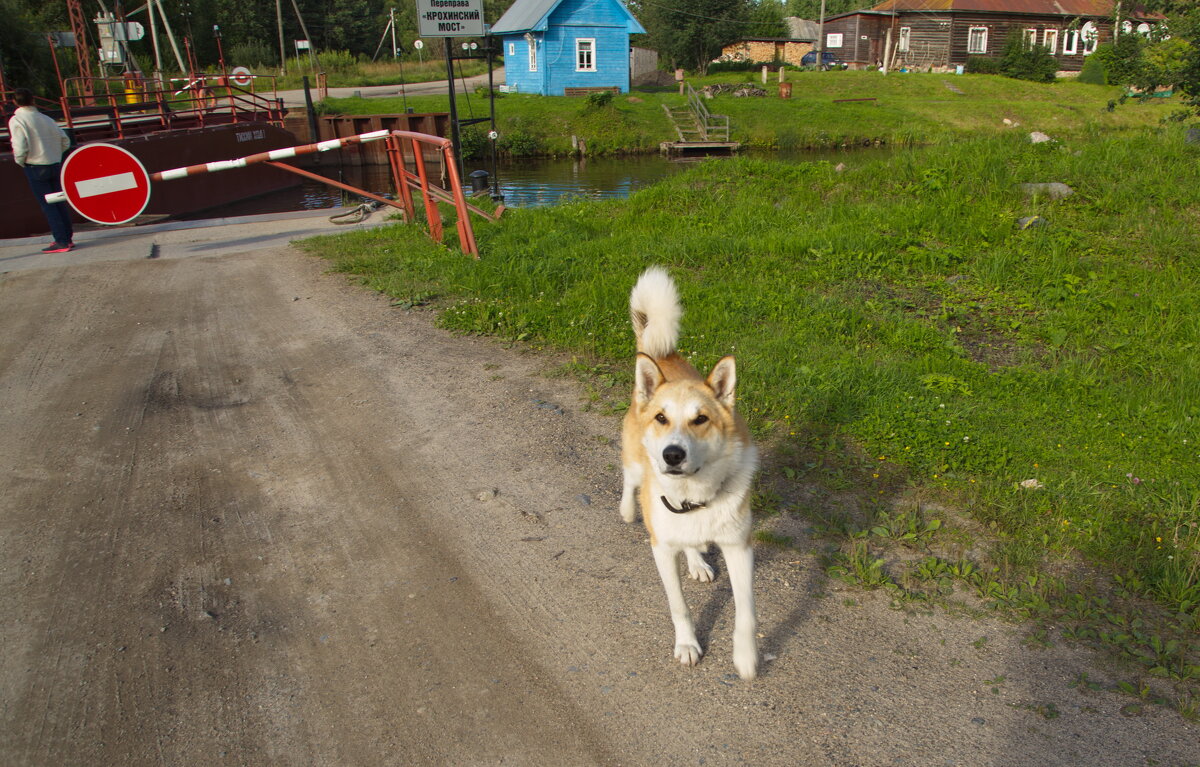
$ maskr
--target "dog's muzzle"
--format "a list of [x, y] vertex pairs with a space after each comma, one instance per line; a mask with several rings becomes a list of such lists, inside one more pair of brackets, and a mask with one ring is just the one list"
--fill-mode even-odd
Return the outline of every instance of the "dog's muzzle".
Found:
[[662, 458], [668, 468], [666, 473], [675, 474], [679, 474], [684, 473], [680, 467], [687, 456], [686, 451], [681, 447], [677, 445], [670, 445], [662, 450]]

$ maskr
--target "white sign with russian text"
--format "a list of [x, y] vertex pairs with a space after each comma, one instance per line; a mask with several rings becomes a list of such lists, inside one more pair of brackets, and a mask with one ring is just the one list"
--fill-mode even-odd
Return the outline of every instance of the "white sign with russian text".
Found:
[[483, 0], [416, 0], [416, 4], [419, 35], [423, 37], [471, 37], [484, 35], [484, 23]]

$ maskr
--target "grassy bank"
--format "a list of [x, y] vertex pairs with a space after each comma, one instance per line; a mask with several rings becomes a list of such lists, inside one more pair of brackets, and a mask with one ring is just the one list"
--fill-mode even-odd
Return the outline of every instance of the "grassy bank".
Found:
[[[900, 603], [962, 596], [961, 606], [993, 606], [1060, 626], [1067, 635], [1109, 645], [1145, 671], [1183, 686], [1176, 707], [1194, 714], [1200, 671], [1200, 427], [1200, 153], [1176, 132], [1147, 131], [1033, 146], [1015, 136], [997, 137], [856, 162], [840, 173], [827, 164], [787, 165], [751, 160], [710, 161], [622, 201], [507, 212], [499, 224], [475, 224], [483, 257], [478, 263], [433, 244], [414, 226], [315, 241], [314, 250], [405, 305], [434, 301], [445, 327], [574, 352], [600, 406], [619, 408], [627, 395], [632, 340], [626, 315], [628, 290], [639, 271], [651, 263], [668, 265], [678, 280], [686, 308], [682, 347], [703, 368], [731, 350], [739, 357], [739, 399], [770, 456], [758, 497], [763, 542], [792, 545], [781, 522], [798, 516], [829, 541], [830, 573], [891, 590]], [[1028, 200], [1015, 187], [1030, 182], [1062, 181], [1077, 191], [1064, 201]], [[1049, 224], [1022, 230], [1018, 218], [1041, 215]]]
[[[1043, 85], [990, 75], [893, 74], [885, 76], [877, 72], [847, 71], [843, 72], [790, 72], [793, 98], [778, 99], [775, 78], [765, 86], [769, 96], [740, 98], [722, 94], [706, 102], [711, 112], [730, 115], [733, 139], [755, 148], [825, 148], [876, 142], [901, 145], [942, 143], [975, 137], [1039, 130], [1060, 137], [1156, 125], [1178, 106], [1171, 99], [1107, 110], [1108, 103], [1120, 95], [1120, 88], [1083, 84], [1068, 79]], [[680, 107], [686, 102], [674, 88], [641, 89], [615, 98], [609, 107], [591, 109], [583, 98], [506, 94], [496, 102], [502, 150], [514, 155], [566, 155], [572, 151], [571, 135], [585, 139], [590, 154], [656, 152], [660, 142], [676, 139], [662, 106]], [[405, 103], [398, 99], [333, 99], [325, 103], [326, 111], [351, 114], [402, 112]], [[463, 116], [487, 116], [487, 100], [475, 93], [459, 97], [457, 106]], [[407, 105], [418, 111], [447, 111], [449, 99], [442, 97], [407, 98]], [[690, 81], [698, 89], [707, 84], [747, 81], [746, 74], [726, 74]]]

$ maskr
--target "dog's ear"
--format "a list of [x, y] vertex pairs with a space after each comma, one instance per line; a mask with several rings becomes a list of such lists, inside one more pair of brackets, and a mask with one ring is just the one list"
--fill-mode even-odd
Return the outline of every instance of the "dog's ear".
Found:
[[643, 406], [652, 399], [657, 389], [664, 381], [664, 377], [660, 369], [654, 360], [644, 353], [639, 353], [636, 358], [635, 381], [635, 397], [639, 405]]
[[708, 375], [707, 382], [720, 403], [729, 409], [733, 411], [735, 401], [736, 369], [734, 357], [726, 356], [719, 360]]

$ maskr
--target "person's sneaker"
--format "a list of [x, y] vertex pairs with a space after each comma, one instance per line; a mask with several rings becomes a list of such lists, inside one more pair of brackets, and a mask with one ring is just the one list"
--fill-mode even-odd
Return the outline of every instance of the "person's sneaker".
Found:
[[40, 252], [45, 253], [58, 253], [71, 251], [75, 247], [73, 243], [61, 244], [56, 242], [45, 248]]

